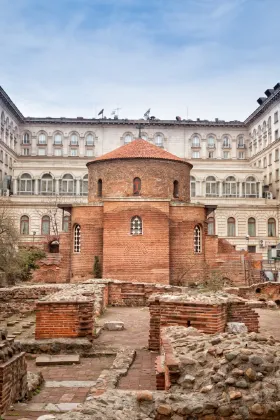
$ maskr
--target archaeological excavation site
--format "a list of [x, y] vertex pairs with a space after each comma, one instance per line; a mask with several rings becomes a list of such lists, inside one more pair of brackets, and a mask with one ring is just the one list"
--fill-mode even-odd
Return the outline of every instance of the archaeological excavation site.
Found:
[[[190, 164], [142, 139], [138, 139], [87, 164], [89, 173], [88, 204], [60, 204], [59, 209], [67, 215], [67, 229], [55, 237], [45, 236], [39, 245], [45, 254], [34, 268], [28, 281], [19, 281], [11, 284], [1, 276], [0, 299], [0, 420], [13, 420], [276, 420], [280, 418], [280, 291], [279, 274], [275, 266], [265, 270], [261, 255], [236, 250], [231, 244], [210, 231], [207, 220], [215, 216], [215, 206], [190, 203]], [[34, 248], [34, 241], [21, 241], [20, 247]]]

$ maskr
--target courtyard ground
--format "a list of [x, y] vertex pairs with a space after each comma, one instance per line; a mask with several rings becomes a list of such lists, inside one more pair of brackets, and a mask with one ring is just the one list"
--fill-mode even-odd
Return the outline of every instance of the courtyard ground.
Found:
[[[103, 370], [109, 368], [115, 357], [109, 357], [82, 358], [80, 365], [41, 367], [36, 367], [34, 358], [28, 361], [28, 370], [33, 371], [41, 370], [46, 381], [38, 394], [33, 397], [31, 401], [24, 404], [15, 404], [14, 408], [3, 418], [6, 420], [26, 418], [31, 420], [36, 419], [40, 415], [50, 413], [54, 404], [58, 405], [64, 412], [85, 401], [91, 386]], [[125, 329], [121, 331], [109, 331], [103, 330], [101, 334], [93, 343], [93, 348], [100, 349], [118, 349], [124, 346], [136, 349], [136, 357], [126, 376], [121, 379], [118, 386], [119, 389], [147, 389], [151, 390], [156, 389], [155, 378], [155, 359], [157, 354], [147, 350], [149, 331], [149, 308], [115, 308], [107, 308], [105, 313], [98, 321], [98, 325], [103, 325], [106, 321], [117, 320], [124, 322]], [[256, 309], [260, 316], [260, 333], [267, 335], [273, 335], [275, 339], [280, 340], [280, 310]]]

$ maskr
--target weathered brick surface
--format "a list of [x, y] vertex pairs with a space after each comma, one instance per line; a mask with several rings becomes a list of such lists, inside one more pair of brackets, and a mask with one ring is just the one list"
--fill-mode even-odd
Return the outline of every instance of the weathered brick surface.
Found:
[[246, 286], [237, 288], [231, 288], [225, 289], [229, 292], [246, 299], [250, 299], [262, 301], [275, 301], [279, 306], [280, 302], [280, 283], [265, 282], [265, 283], [254, 284], [250, 286]]
[[92, 336], [93, 322], [93, 302], [61, 302], [58, 301], [54, 302], [38, 302], [36, 309], [36, 324], [35, 337], [36, 339], [57, 338], [70, 338]]
[[259, 316], [253, 309], [246, 305], [246, 303], [229, 303], [227, 307], [227, 322], [240, 322], [244, 323], [247, 327], [248, 328], [248, 332], [259, 332], [259, 322], [258, 320]]
[[0, 364], [0, 415], [4, 413], [12, 403], [23, 398], [27, 390], [27, 369], [25, 359], [25, 353], [14, 354], [14, 355], [6, 361]]
[[124, 160], [115, 160], [103, 162], [93, 162], [88, 165], [89, 181], [89, 202], [94, 202], [101, 199], [97, 194], [97, 184], [99, 179], [102, 179], [102, 198], [108, 198], [133, 197], [133, 179], [137, 177], [141, 178], [141, 197], [150, 198], [165, 198], [173, 199], [173, 183], [176, 179], [179, 183], [179, 195], [178, 199], [186, 202], [190, 202], [190, 186], [189, 179], [191, 166], [185, 163], [181, 162], [153, 159], [128, 159]]

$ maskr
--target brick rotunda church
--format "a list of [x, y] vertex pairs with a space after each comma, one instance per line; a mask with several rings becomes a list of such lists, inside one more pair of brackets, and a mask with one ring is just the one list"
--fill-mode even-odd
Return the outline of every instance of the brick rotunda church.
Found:
[[184, 276], [201, 279], [209, 268], [229, 264], [230, 260], [240, 260], [240, 254], [230, 246], [222, 246], [217, 236], [207, 234], [207, 216], [214, 208], [190, 203], [190, 178], [191, 164], [142, 139], [138, 139], [88, 163], [89, 188], [87, 205], [65, 205], [64, 208], [71, 213], [71, 228], [69, 232], [60, 234], [60, 253], [61, 257], [60, 276], [62, 281], [92, 277], [94, 261], [98, 256], [102, 269], [102, 277], [124, 280], [177, 284]]

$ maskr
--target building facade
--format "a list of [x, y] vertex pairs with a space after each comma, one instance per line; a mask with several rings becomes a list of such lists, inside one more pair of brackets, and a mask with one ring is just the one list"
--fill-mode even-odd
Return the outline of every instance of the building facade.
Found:
[[24, 242], [40, 242], [47, 235], [51, 235], [67, 229], [69, 214], [65, 211], [54, 212], [54, 208], [64, 203], [81, 204], [86, 202], [88, 190], [87, 162], [130, 142], [138, 136], [138, 125], [141, 124], [142, 138], [171, 153], [193, 164], [190, 181], [190, 191], [192, 203], [218, 206], [208, 217], [209, 229], [221, 237], [227, 239], [239, 250], [262, 253], [265, 259], [269, 256], [271, 247], [275, 247], [279, 240], [279, 168], [280, 140], [279, 142], [280, 87], [278, 83], [274, 88], [265, 91], [266, 97], [258, 99], [259, 106], [244, 122], [213, 120], [160, 120], [153, 118], [142, 120], [67, 118], [38, 118], [24, 117], [3, 89], [0, 88], [0, 113], [1, 117], [0, 148], [0, 188], [15, 216]]

